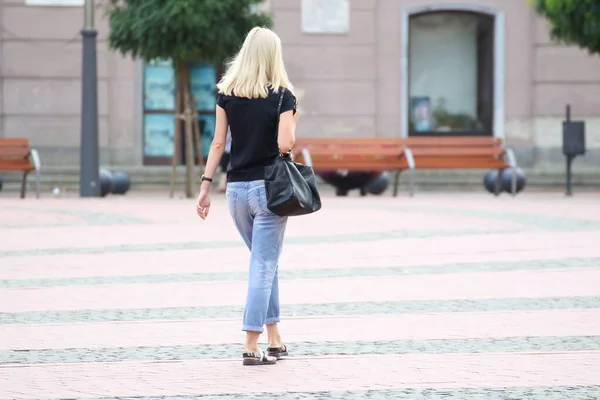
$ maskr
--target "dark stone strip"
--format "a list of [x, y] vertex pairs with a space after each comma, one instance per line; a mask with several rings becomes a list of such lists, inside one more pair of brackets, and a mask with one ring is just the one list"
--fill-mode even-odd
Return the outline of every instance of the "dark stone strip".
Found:
[[[90, 254], [136, 252], [152, 252], [186, 250], [196, 250], [222, 248], [237, 248], [245, 246], [241, 240], [233, 241], [216, 241], [208, 243], [195, 242], [173, 243], [129, 244], [111, 246], [72, 248], [56, 248], [20, 250], [0, 250], [0, 257], [47, 256], [69, 254]], [[516, 232], [515, 230], [495, 229], [472, 229], [468, 230], [395, 230], [379, 232], [354, 233], [320, 236], [287, 237], [285, 241], [286, 245], [298, 245], [332, 243], [346, 243], [384, 240], [388, 239], [411, 238], [452, 237], [470, 235], [481, 235]]]
[[[420, 354], [481, 353], [490, 352], [555, 352], [600, 350], [600, 336], [570, 336], [568, 337], [526, 337], [449, 339], [346, 342], [342, 341], [324, 342], [295, 342], [289, 344], [290, 355], [299, 357], [353, 355]], [[240, 357], [241, 348], [239, 344], [229, 344], [225, 345], [202, 345], [104, 348], [96, 349], [67, 349], [23, 350], [0, 350], [0, 364], [21, 364], [119, 362], [128, 361], [175, 361], [197, 359], [227, 359]]]
[[[600, 297], [546, 297], [540, 298], [473, 299], [382, 302], [362, 302], [282, 305], [282, 316], [314, 316], [425, 313], [495, 311], [527, 310], [580, 309], [600, 308]], [[238, 306], [184, 307], [128, 309], [77, 310], [73, 311], [40, 311], [16, 313], [0, 313], [0, 324], [64, 323], [83, 322], [103, 322], [154, 320], [172, 320], [224, 318], [241, 318], [243, 311], [243, 305]]]
[[[496, 272], [503, 271], [530, 270], [561, 268], [573, 268], [596, 267], [600, 266], [600, 257], [592, 258], [576, 258], [549, 260], [538, 260], [505, 262], [463, 263], [441, 265], [430, 265], [394, 267], [381, 267], [368, 268], [364, 267], [348, 268], [281, 270], [280, 275], [282, 279], [332, 278], [355, 277], [360, 276], [368, 277], [399, 275], [411, 275], [492, 271]], [[76, 285], [131, 284], [160, 283], [217, 281], [231, 281], [247, 279], [247, 272], [173, 274], [157, 275], [122, 276], [104, 276], [54, 279], [22, 279], [0, 280], [0, 288], [37, 287], [69, 286]]]
[[598, 400], [600, 396], [600, 386], [549, 386], [551, 387], [502, 388], [411, 388], [359, 391], [301, 392], [267, 393], [207, 395], [167, 396], [127, 397], [108, 397], [89, 399], [76, 399], [79, 400], [191, 400], [204, 399], [227, 400], [306, 400], [310, 399], [343, 400], [526, 400]]

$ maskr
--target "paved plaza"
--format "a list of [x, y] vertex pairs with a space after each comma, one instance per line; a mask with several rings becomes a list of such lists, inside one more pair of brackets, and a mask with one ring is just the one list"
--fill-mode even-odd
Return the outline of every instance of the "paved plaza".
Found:
[[323, 210], [314, 215], [290, 219], [281, 267], [282, 335], [292, 354], [274, 366], [244, 367], [241, 362], [241, 316], [245, 297], [248, 253], [231, 222], [222, 195], [214, 195], [210, 218], [204, 222], [195, 215], [195, 201], [132, 192], [126, 196], [100, 199], [50, 198], [19, 200], [14, 192], [0, 195], [0, 399], [331, 399], [584, 400], [600, 399], [600, 194], [584, 193], [568, 199], [559, 193], [524, 193], [515, 199], [505, 195], [498, 198], [483, 193], [457, 194], [417, 193], [415, 197], [325, 197]]

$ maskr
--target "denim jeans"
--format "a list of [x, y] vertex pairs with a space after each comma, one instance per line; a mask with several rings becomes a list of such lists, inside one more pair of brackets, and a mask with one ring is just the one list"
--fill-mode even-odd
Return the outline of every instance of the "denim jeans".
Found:
[[263, 332], [263, 325], [275, 323], [280, 321], [280, 313], [278, 279], [278, 263], [282, 248], [287, 217], [280, 217], [268, 210], [264, 180], [245, 182], [231, 182], [227, 184], [226, 194], [228, 207], [237, 229], [251, 252], [249, 270], [248, 289], [243, 318], [243, 331]]

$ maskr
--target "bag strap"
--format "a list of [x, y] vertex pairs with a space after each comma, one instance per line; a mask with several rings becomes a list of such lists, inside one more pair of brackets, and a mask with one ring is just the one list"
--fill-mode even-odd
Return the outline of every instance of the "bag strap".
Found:
[[280, 116], [283, 99], [285, 90], [286, 89], [282, 87], [281, 89], [281, 93], [280, 93], [277, 111], [277, 125], [276, 130], [278, 133], [279, 124], [280, 120]]
[[[285, 90], [284, 86], [283, 88], [282, 86], [279, 98], [278, 106], [277, 110], [277, 114], [276, 133], [276, 140], [278, 139], [278, 135], [280, 118], [281, 109], [285, 91]], [[285, 154], [280, 154], [280, 156], [285, 156], [291, 154], [289, 153]]]

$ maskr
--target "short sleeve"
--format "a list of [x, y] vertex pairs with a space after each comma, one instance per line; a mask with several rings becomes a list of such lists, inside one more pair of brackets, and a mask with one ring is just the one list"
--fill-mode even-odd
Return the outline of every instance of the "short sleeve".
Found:
[[217, 105], [224, 109], [225, 109], [225, 96], [223, 94], [219, 93], [217, 96]]
[[296, 109], [296, 98], [292, 92], [286, 89], [284, 93], [283, 98], [281, 109], [281, 113], [283, 113], [287, 111], [294, 110]]

